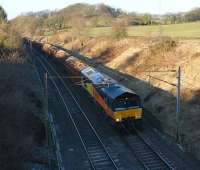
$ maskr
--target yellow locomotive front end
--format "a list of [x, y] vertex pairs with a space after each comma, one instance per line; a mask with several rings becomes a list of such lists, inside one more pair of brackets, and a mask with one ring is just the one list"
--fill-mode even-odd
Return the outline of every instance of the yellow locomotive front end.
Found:
[[137, 94], [129, 92], [125, 92], [115, 98], [112, 104], [112, 109], [114, 113], [114, 121], [118, 123], [123, 122], [129, 121], [130, 122], [141, 122], [143, 115], [143, 110], [141, 105], [141, 101], [139, 96]]
[[142, 108], [134, 108], [132, 109], [128, 109], [120, 111], [118, 111], [114, 112], [114, 118], [116, 122], [122, 122], [122, 121], [130, 119], [135, 120], [141, 120], [142, 118], [142, 113], [143, 115]]

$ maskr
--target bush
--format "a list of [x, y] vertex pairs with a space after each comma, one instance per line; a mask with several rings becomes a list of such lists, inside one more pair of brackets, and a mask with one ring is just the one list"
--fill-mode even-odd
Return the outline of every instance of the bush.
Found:
[[114, 24], [112, 28], [112, 36], [117, 39], [126, 38], [128, 34], [127, 33], [127, 28], [124, 22], [118, 22]]
[[7, 20], [7, 15], [5, 11], [1, 5], [0, 8], [0, 23], [6, 22]]
[[161, 37], [157, 39], [156, 38], [157, 43], [151, 47], [150, 46], [150, 51], [152, 55], [158, 55], [156, 54], [164, 53], [168, 52], [173, 49], [177, 46], [177, 42], [171, 38], [169, 37]]
[[0, 47], [3, 48], [19, 48], [21, 45], [21, 39], [20, 35], [17, 31], [10, 27], [10, 25], [6, 24], [1, 24], [0, 27]]

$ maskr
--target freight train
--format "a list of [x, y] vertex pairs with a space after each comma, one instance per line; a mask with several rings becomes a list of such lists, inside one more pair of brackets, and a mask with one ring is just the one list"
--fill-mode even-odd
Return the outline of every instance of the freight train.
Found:
[[[107, 75], [103, 73], [99, 72], [99, 71], [83, 62], [79, 59], [75, 57], [70, 55], [64, 51], [61, 52], [59, 48], [49, 44], [44, 44], [40, 44], [42, 50], [49, 55], [54, 56], [58, 58], [62, 57], [66, 70], [70, 73], [72, 81], [80, 82], [83, 87], [93, 98], [102, 108], [108, 117], [112, 119], [116, 124], [127, 123], [127, 124], [131, 123], [141, 126], [141, 122], [143, 117], [143, 110], [141, 101], [140, 96], [133, 91], [127, 88]], [[58, 51], [63, 55], [58, 55]]]
[[94, 68], [84, 63], [80, 60], [75, 57], [71, 56], [66, 59], [64, 63], [67, 70], [72, 74], [76, 76], [81, 76], [81, 79], [76, 79], [76, 81], [80, 81], [80, 85], [81, 83], [85, 89], [103, 109], [105, 112], [114, 122], [119, 123], [123, 122], [128, 123], [136, 123], [137, 125], [141, 125], [142, 115], [143, 117], [143, 111], [140, 96], [135, 93], [131, 90], [122, 85], [107, 75], [98, 71]]

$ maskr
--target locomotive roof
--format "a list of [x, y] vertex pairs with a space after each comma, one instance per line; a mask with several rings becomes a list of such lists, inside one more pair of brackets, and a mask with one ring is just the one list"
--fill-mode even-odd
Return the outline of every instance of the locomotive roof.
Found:
[[110, 97], [110, 98], [115, 99], [120, 96], [124, 94], [131, 94], [136, 95], [133, 91], [127, 88], [122, 85], [118, 84], [115, 84], [111, 85], [112, 86], [102, 88], [103, 93]]
[[93, 84], [99, 85], [108, 84], [112, 84], [117, 82], [108, 76], [104, 74], [99, 72], [95, 69], [91, 67], [87, 67], [81, 71], [83, 75], [84, 75], [90, 80], [94, 83]]
[[101, 91], [106, 95], [113, 99], [115, 99], [123, 94], [127, 93], [136, 95], [135, 94], [132, 90], [131, 90], [122, 85], [121, 85], [116, 81], [108, 76], [104, 74], [99, 72], [93, 68], [92, 67], [88, 67], [82, 70], [82, 74], [86, 76], [88, 79], [92, 81], [94, 85], [99, 86]]

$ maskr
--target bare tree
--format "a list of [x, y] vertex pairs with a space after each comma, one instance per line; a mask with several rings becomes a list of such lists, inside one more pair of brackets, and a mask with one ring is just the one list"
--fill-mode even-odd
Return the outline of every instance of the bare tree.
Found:
[[3, 22], [7, 21], [7, 15], [5, 11], [1, 5], [0, 8], [0, 24]]

